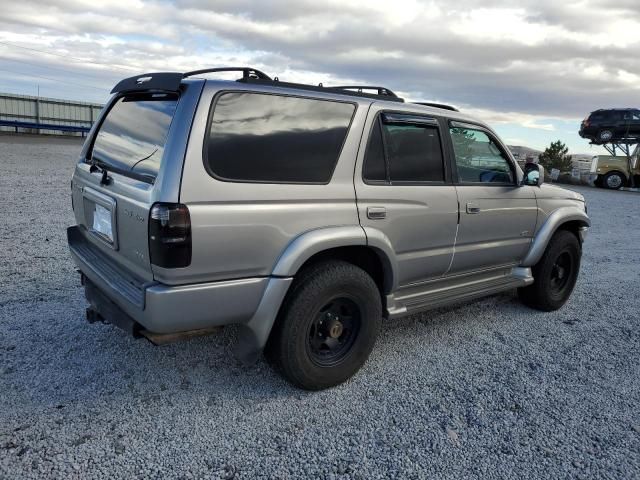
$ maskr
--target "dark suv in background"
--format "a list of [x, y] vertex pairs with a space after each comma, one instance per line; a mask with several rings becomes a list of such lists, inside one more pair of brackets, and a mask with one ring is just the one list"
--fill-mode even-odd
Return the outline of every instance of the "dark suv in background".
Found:
[[624, 109], [602, 109], [592, 112], [581, 124], [579, 133], [581, 137], [590, 139], [596, 143], [606, 143], [618, 140], [632, 138], [640, 138], [640, 109], [632, 108]]

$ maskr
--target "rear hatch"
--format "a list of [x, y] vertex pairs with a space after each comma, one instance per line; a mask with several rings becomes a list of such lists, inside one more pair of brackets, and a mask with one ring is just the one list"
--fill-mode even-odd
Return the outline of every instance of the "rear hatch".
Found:
[[72, 179], [72, 194], [75, 219], [85, 242], [100, 258], [95, 260], [105, 268], [121, 268], [142, 284], [153, 279], [149, 250], [149, 215], [154, 202], [178, 202], [182, 165], [190, 126], [202, 86], [193, 81], [182, 85], [179, 92], [137, 92], [115, 96], [105, 108], [94, 130], [86, 142]]

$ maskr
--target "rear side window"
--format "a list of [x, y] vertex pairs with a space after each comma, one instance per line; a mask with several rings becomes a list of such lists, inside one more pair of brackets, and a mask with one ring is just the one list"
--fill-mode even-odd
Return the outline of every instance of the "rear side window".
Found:
[[286, 183], [328, 183], [330, 179], [344, 143], [355, 108], [354, 104], [331, 101], [256, 93], [231, 92], [220, 95], [215, 104], [209, 129], [205, 163], [210, 173], [224, 180], [247, 182]]
[[363, 175], [365, 180], [375, 182], [383, 181], [392, 183], [413, 182], [444, 182], [444, 170], [443, 157], [440, 136], [437, 126], [425, 124], [386, 123], [379, 117], [372, 130], [364, 161]]
[[138, 175], [151, 181], [155, 178], [161, 165], [167, 134], [177, 107], [178, 97], [164, 94], [143, 96], [139, 95], [119, 98], [109, 110], [98, 131], [89, 157], [89, 161], [95, 161], [120, 173]]

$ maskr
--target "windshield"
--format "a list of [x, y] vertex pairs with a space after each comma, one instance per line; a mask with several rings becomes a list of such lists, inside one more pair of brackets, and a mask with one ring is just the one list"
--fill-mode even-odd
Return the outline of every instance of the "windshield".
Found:
[[167, 134], [177, 106], [178, 96], [163, 94], [155, 95], [123, 97], [117, 100], [110, 110], [101, 125], [96, 137], [90, 157], [90, 161], [98, 162], [108, 168], [112, 167], [120, 172], [125, 173], [129, 171], [153, 179], [157, 175], [162, 159]]

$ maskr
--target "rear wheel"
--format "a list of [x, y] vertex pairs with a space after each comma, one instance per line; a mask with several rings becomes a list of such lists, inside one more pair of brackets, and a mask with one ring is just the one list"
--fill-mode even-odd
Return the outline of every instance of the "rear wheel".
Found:
[[533, 284], [518, 290], [519, 297], [525, 305], [543, 311], [555, 311], [564, 305], [573, 291], [579, 271], [581, 256], [581, 247], [576, 235], [563, 229], [554, 234], [541, 260], [532, 268], [534, 280]]
[[611, 141], [614, 135], [612, 130], [606, 129], [604, 129], [598, 132], [598, 140], [602, 141], [603, 142], [607, 142]]
[[608, 189], [616, 190], [622, 187], [626, 182], [626, 177], [622, 173], [618, 172], [609, 172], [604, 176], [603, 181], [603, 186]]
[[365, 362], [373, 348], [381, 325], [381, 300], [379, 291], [374, 281], [365, 271], [349, 263], [338, 261], [332, 261], [316, 265], [305, 271], [295, 281], [285, 301], [267, 347], [267, 355], [278, 366], [289, 381], [299, 387], [310, 390], [319, 390], [340, 384], [356, 373]]

